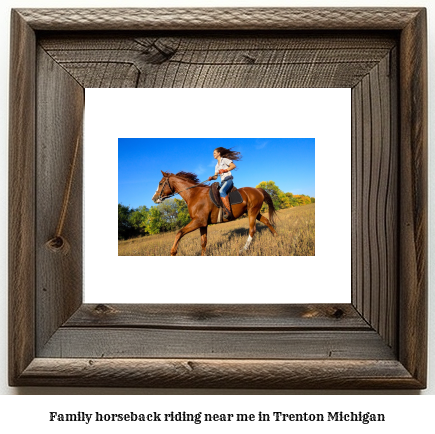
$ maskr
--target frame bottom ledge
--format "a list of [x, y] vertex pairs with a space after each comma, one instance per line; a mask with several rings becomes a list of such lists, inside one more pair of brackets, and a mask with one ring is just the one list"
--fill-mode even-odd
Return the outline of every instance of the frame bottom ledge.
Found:
[[151, 388], [198, 388], [255, 389], [422, 389], [427, 386], [414, 378], [399, 361], [385, 360], [264, 360], [202, 359], [91, 359], [35, 358], [18, 378], [11, 381], [11, 386], [57, 386]]

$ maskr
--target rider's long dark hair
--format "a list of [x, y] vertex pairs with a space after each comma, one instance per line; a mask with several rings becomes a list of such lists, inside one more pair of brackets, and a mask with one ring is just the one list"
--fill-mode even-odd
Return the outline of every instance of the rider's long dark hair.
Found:
[[228, 149], [223, 147], [219, 147], [215, 149], [215, 150], [219, 152], [220, 156], [223, 158], [227, 158], [234, 161], [240, 161], [242, 157], [241, 153], [236, 151], [231, 150], [234, 148], [232, 148]]

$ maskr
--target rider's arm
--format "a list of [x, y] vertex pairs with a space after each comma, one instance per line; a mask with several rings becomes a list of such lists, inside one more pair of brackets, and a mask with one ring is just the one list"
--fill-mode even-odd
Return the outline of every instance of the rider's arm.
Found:
[[219, 170], [219, 173], [224, 173], [229, 172], [234, 169], [236, 168], [235, 164], [231, 162], [228, 168], [229, 169], [223, 169]]

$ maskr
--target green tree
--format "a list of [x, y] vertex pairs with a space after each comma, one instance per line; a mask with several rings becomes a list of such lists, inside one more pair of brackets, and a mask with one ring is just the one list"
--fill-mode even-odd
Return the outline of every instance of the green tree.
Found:
[[175, 201], [177, 205], [177, 228], [181, 228], [187, 225], [191, 220], [191, 218], [188, 210], [187, 203], [182, 199], [175, 199]]
[[[286, 208], [290, 206], [290, 202], [284, 192], [276, 185], [274, 181], [266, 181], [268, 182], [263, 181], [255, 187], [264, 189], [271, 197], [275, 208], [278, 209]], [[267, 208], [264, 202], [261, 211], [264, 212]]]
[[169, 199], [158, 205], [159, 212], [160, 211], [163, 224], [161, 228], [162, 231], [171, 231], [175, 229], [177, 225], [178, 210], [178, 206], [175, 199]]
[[159, 208], [154, 206], [149, 209], [148, 216], [147, 220], [145, 224], [145, 229], [148, 233], [153, 235], [159, 233], [161, 228], [162, 227], [164, 223]]
[[136, 231], [138, 235], [142, 235], [146, 233], [146, 229], [145, 229], [149, 211], [147, 207], [145, 206], [141, 206], [131, 212], [129, 220], [130, 222], [131, 227]]
[[291, 200], [285, 193], [279, 193], [280, 207], [283, 209], [292, 207]]
[[[295, 195], [290, 192], [285, 193], [276, 185], [274, 181], [270, 181], [266, 182], [264, 181], [257, 185], [257, 188], [262, 188], [269, 193], [272, 199], [275, 209], [281, 209], [304, 205], [312, 203], [315, 203], [315, 199], [305, 195]], [[261, 209], [261, 212], [265, 212], [267, 207], [264, 202]]]
[[130, 216], [132, 210], [127, 206], [123, 205], [119, 203], [118, 206], [118, 240], [128, 239], [131, 235], [132, 230], [131, 225], [129, 220]]
[[294, 197], [293, 193], [289, 192], [285, 193], [285, 194], [289, 203], [289, 207], [293, 207], [298, 206], [298, 202], [296, 198]]
[[311, 198], [308, 196], [301, 194], [303, 195], [295, 195], [294, 197], [297, 201], [299, 206], [300, 206], [312, 203], [311, 202]]

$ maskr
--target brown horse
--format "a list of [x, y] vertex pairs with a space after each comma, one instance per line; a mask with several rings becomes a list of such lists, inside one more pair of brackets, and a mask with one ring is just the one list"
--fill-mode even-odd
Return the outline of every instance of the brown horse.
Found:
[[[202, 185], [194, 173], [180, 172], [176, 174], [162, 172], [163, 176], [152, 199], [156, 203], [160, 203], [164, 200], [178, 193], [186, 201], [192, 221], [176, 233], [174, 244], [171, 250], [171, 255], [175, 256], [177, 253], [178, 244], [184, 235], [195, 230], [200, 229], [201, 236], [202, 256], [206, 255], [207, 233], [207, 225], [217, 223], [219, 209], [213, 203], [209, 196], [210, 186]], [[248, 249], [256, 230], [255, 223], [256, 219], [265, 224], [270, 230], [275, 237], [277, 233], [273, 227], [276, 213], [271, 197], [265, 190], [260, 188], [245, 187], [238, 189], [244, 202], [236, 205], [232, 205], [232, 212], [235, 219], [247, 212], [249, 221], [249, 237], [244, 247], [244, 251]], [[260, 213], [263, 202], [267, 203], [269, 210], [269, 220]]]

